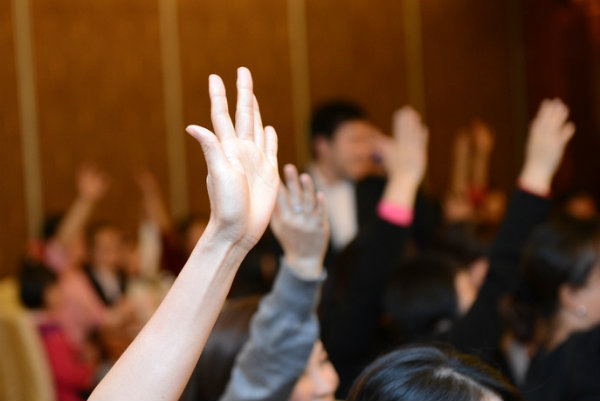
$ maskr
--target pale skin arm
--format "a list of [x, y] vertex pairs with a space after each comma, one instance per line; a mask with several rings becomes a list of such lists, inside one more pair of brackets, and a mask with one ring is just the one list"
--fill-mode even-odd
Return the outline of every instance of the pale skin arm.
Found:
[[144, 170], [137, 175], [136, 179], [142, 195], [143, 206], [147, 215], [153, 223], [157, 225], [161, 232], [168, 232], [172, 230], [172, 220], [168, 211], [159, 185], [155, 176], [147, 170]]
[[475, 120], [472, 124], [471, 132], [473, 148], [471, 165], [472, 167], [472, 172], [471, 182], [474, 187], [483, 190], [487, 188], [489, 179], [489, 172], [490, 158], [494, 145], [494, 136], [489, 126], [480, 120]]
[[468, 132], [462, 129], [455, 135], [453, 146], [453, 161], [451, 175], [451, 181], [450, 194], [453, 196], [466, 196], [469, 178], [470, 162], [470, 148]]
[[545, 100], [541, 104], [537, 114], [531, 123], [526, 148], [525, 161], [519, 177], [520, 188], [541, 196], [549, 196], [553, 178], [561, 162], [566, 147], [575, 132], [575, 125], [567, 120], [569, 115], [569, 108], [559, 99]]
[[265, 230], [273, 211], [279, 186], [277, 163], [277, 136], [271, 127], [263, 128], [258, 109], [252, 90], [252, 80], [248, 69], [239, 68], [237, 82], [238, 94], [235, 127], [228, 112], [224, 86], [219, 76], [212, 75], [209, 79], [209, 87], [214, 134], [208, 130], [197, 126], [188, 126], [187, 131], [199, 141], [202, 146], [208, 169], [207, 184], [211, 207], [211, 215], [207, 228], [171, 289], [151, 319], [91, 395], [90, 400], [177, 400], [186, 384], [213, 326], [240, 263]]

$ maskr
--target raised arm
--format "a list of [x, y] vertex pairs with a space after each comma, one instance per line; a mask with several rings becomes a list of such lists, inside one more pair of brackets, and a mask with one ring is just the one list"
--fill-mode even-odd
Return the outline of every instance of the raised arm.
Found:
[[204, 233], [168, 294], [147, 324], [91, 395], [90, 400], [177, 400], [186, 384], [203, 348], [241, 261], [263, 233], [269, 221], [275, 204], [279, 183], [277, 167], [277, 138], [273, 127], [263, 128], [252, 90], [252, 79], [248, 69], [239, 68], [237, 82], [238, 94], [235, 127], [229, 115], [224, 85], [218, 76], [210, 75], [209, 88], [214, 133], [198, 126], [188, 126], [187, 131], [201, 143], [208, 169], [207, 184], [211, 208], [210, 220]]
[[370, 230], [362, 233], [346, 250], [340, 259], [341, 263], [348, 263], [344, 266], [349, 272], [350, 280], [343, 302], [337, 307], [331, 322], [324, 335], [325, 345], [340, 374], [342, 389], [349, 385], [364, 363], [378, 325], [381, 311], [381, 298], [386, 281], [404, 250], [404, 245], [408, 237], [418, 188], [425, 174], [427, 159], [428, 130], [415, 110], [405, 106], [394, 114], [393, 125], [393, 138], [383, 137], [379, 138], [379, 146], [388, 178], [383, 195], [378, 206], [378, 218]]
[[173, 229], [172, 224], [172, 220], [169, 213], [158, 182], [155, 176], [148, 170], [144, 170], [139, 173], [135, 177], [142, 196], [142, 204], [147, 217], [155, 224], [162, 233], [169, 232]]
[[94, 207], [97, 203], [105, 194], [109, 184], [107, 176], [96, 167], [88, 164], [81, 167], [78, 172], [77, 181], [77, 196], [76, 198], [59, 224], [55, 239], [63, 249], [68, 248], [74, 239], [83, 232]]
[[466, 197], [468, 189], [470, 168], [470, 163], [471, 155], [468, 131], [462, 129], [457, 132], [454, 138], [453, 145], [453, 151], [450, 187], [449, 192], [450, 196], [457, 197]]
[[252, 319], [249, 339], [236, 360], [226, 391], [220, 401], [265, 400], [285, 400], [289, 398], [295, 384], [302, 375], [319, 334], [319, 327], [316, 311], [321, 285], [324, 279], [323, 262], [329, 236], [329, 230], [323, 194], [315, 194], [311, 178], [306, 174], [299, 176], [295, 166], [287, 165], [284, 170], [287, 185], [280, 188], [277, 204], [271, 223], [272, 230], [284, 250], [281, 266], [272, 290], [260, 303], [258, 311]]
[[558, 99], [543, 101], [537, 114], [531, 124], [527, 141], [525, 161], [518, 180], [518, 188], [513, 194], [503, 222], [494, 241], [490, 258], [490, 269], [476, 301], [467, 315], [456, 324], [450, 334], [451, 341], [465, 352], [474, 352], [489, 360], [490, 353], [497, 348], [503, 328], [498, 309], [498, 301], [513, 290], [519, 282], [519, 264], [522, 252], [528, 237], [535, 227], [546, 219], [551, 205], [549, 198], [552, 180], [560, 164], [567, 144], [575, 131], [574, 123], [568, 122], [568, 107]]
[[494, 135], [491, 129], [486, 123], [481, 120], [476, 119], [471, 125], [471, 131], [473, 148], [471, 162], [471, 190], [482, 193], [487, 190], [489, 178], [490, 160], [491, 155], [494, 145]]

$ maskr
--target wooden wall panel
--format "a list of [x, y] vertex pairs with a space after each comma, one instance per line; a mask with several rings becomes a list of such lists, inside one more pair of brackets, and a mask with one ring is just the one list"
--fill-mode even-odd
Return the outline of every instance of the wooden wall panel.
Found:
[[352, 100], [362, 105], [376, 124], [385, 130], [390, 129], [392, 112], [407, 102], [404, 33], [401, 1], [378, 0], [369, 2], [341, 0], [324, 1], [314, 0], [307, 0], [307, 19], [311, 100], [314, 105], [332, 98], [344, 98]]
[[524, 8], [525, 32], [525, 47], [527, 51], [527, 83], [529, 95], [529, 111], [532, 115], [537, 108], [540, 100], [546, 97], [560, 97], [571, 107], [571, 117], [577, 127], [577, 132], [570, 145], [561, 170], [554, 185], [558, 191], [568, 190], [574, 187], [584, 188], [594, 194], [600, 199], [600, 182], [598, 178], [597, 152], [600, 147], [600, 120], [598, 116], [600, 92], [595, 93], [594, 82], [600, 82], [599, 60], [600, 56], [600, 41], [596, 41], [595, 34], [586, 8], [573, 3], [555, 0], [530, 0]]
[[427, 115], [431, 130], [431, 167], [429, 176], [433, 187], [439, 191], [447, 186], [453, 135], [459, 127], [468, 123], [472, 117], [481, 117], [491, 125], [496, 133], [496, 147], [493, 155], [491, 173], [491, 185], [509, 189], [514, 179], [518, 155], [514, 153], [516, 136], [513, 127], [511, 101], [510, 40], [508, 2], [504, 0], [479, 1], [475, 0], [458, 0], [450, 2], [442, 0], [427, 0], [422, 2], [423, 38]]
[[0, 65], [0, 205], [1, 214], [0, 233], [0, 277], [15, 271], [19, 259], [24, 252], [26, 245], [26, 222], [25, 199], [23, 181], [22, 152], [21, 144], [17, 95], [15, 62], [14, 55], [14, 35], [11, 6], [9, 1], [0, 2], [0, 54], [2, 61]]
[[[217, 73], [223, 77], [230, 99], [230, 111], [235, 112], [235, 85], [236, 67], [241, 66], [249, 67], [253, 74], [256, 94], [259, 100], [264, 123], [275, 127], [279, 135], [279, 163], [295, 162], [290, 64], [286, 2], [274, 0], [265, 1], [245, 0], [225, 3], [219, 0], [181, 0], [179, 10], [180, 35], [184, 100], [184, 121], [188, 124], [192, 123], [211, 128], [207, 82], [209, 73]], [[190, 137], [187, 141], [189, 176], [190, 210], [198, 212], [207, 212], [209, 208], [205, 183], [206, 169], [200, 146]]]
[[43, 183], [46, 213], [65, 210], [73, 198], [75, 171], [83, 161], [94, 161], [113, 177], [110, 191], [99, 208], [98, 217], [118, 222], [131, 231], [139, 219], [139, 202], [131, 172], [145, 165], [155, 172], [164, 189], [167, 179], [161, 66], [157, 2], [144, 0], [92, 0], [83, 2], [75, 0], [32, 0], [32, 11], [39, 103], [40, 135]]

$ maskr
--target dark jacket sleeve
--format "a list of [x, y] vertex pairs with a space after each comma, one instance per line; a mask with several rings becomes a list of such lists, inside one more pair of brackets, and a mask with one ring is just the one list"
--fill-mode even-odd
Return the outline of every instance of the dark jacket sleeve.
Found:
[[381, 300], [386, 281], [401, 256], [409, 235], [409, 228], [391, 224], [377, 217], [370, 229], [364, 230], [354, 242], [350, 244], [344, 253], [340, 258], [340, 262], [349, 264], [345, 267], [349, 275], [348, 287], [342, 301], [336, 308], [326, 331], [322, 333], [322, 338], [332, 360], [338, 369], [343, 382], [344, 370], [368, 361], [369, 348], [378, 329], [381, 310]]
[[499, 308], [499, 301], [514, 290], [519, 283], [521, 255], [528, 238], [537, 225], [544, 222], [548, 215], [551, 204], [550, 200], [519, 190], [515, 190], [510, 200], [506, 215], [493, 244], [489, 260], [490, 266], [488, 274], [473, 306], [467, 314], [455, 324], [449, 333], [447, 340], [463, 352], [472, 353], [491, 363], [498, 349], [503, 331], [503, 323]]

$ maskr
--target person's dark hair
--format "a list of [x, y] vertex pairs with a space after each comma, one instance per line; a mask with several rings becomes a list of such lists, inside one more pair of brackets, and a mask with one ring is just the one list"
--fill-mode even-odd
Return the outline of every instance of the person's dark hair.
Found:
[[331, 140], [339, 126], [346, 122], [358, 120], [365, 120], [367, 117], [365, 112], [357, 105], [351, 102], [343, 100], [334, 100], [321, 104], [313, 110], [310, 130], [312, 140], [319, 135]]
[[47, 216], [44, 220], [41, 235], [43, 240], [48, 240], [52, 238], [56, 233], [64, 216], [64, 213], [57, 213]]
[[440, 235], [438, 247], [440, 251], [453, 257], [458, 262], [466, 266], [471, 264], [480, 259], [488, 257], [489, 251], [489, 244], [477, 236], [475, 231], [475, 227], [471, 224], [465, 222], [461, 223], [456, 223], [443, 228]]
[[227, 300], [219, 316], [183, 394], [179, 401], [217, 401], [224, 392], [237, 356], [249, 337], [249, 329], [251, 318], [258, 309], [260, 299], [259, 295]]
[[522, 282], [505, 309], [505, 317], [519, 340], [527, 342], [536, 340], [536, 330], [539, 325], [551, 319], [559, 307], [559, 289], [564, 283], [576, 288], [585, 285], [590, 273], [594, 267], [598, 268], [600, 253], [600, 226], [598, 220], [580, 220], [564, 217], [536, 229], [530, 238], [524, 254], [522, 265]]
[[57, 277], [55, 273], [39, 262], [30, 259], [26, 259], [22, 262], [19, 274], [20, 296], [21, 301], [27, 308], [38, 309], [45, 307], [45, 296], [46, 290], [57, 282]]
[[447, 330], [458, 316], [458, 304], [455, 283], [456, 274], [460, 271], [461, 266], [450, 258], [441, 254], [431, 254], [418, 256], [407, 261], [401, 263], [390, 278], [384, 294], [384, 311], [390, 319], [391, 327], [398, 341], [404, 343], [428, 340], [440, 332]]
[[404, 347], [380, 357], [367, 367], [355, 381], [348, 397], [347, 401], [433, 401], [437, 400], [452, 401], [481, 401], [485, 397], [496, 396], [505, 401], [522, 400], [514, 387], [498, 372], [472, 356], [462, 354], [447, 346], [437, 345], [414, 345], [408, 347]]

